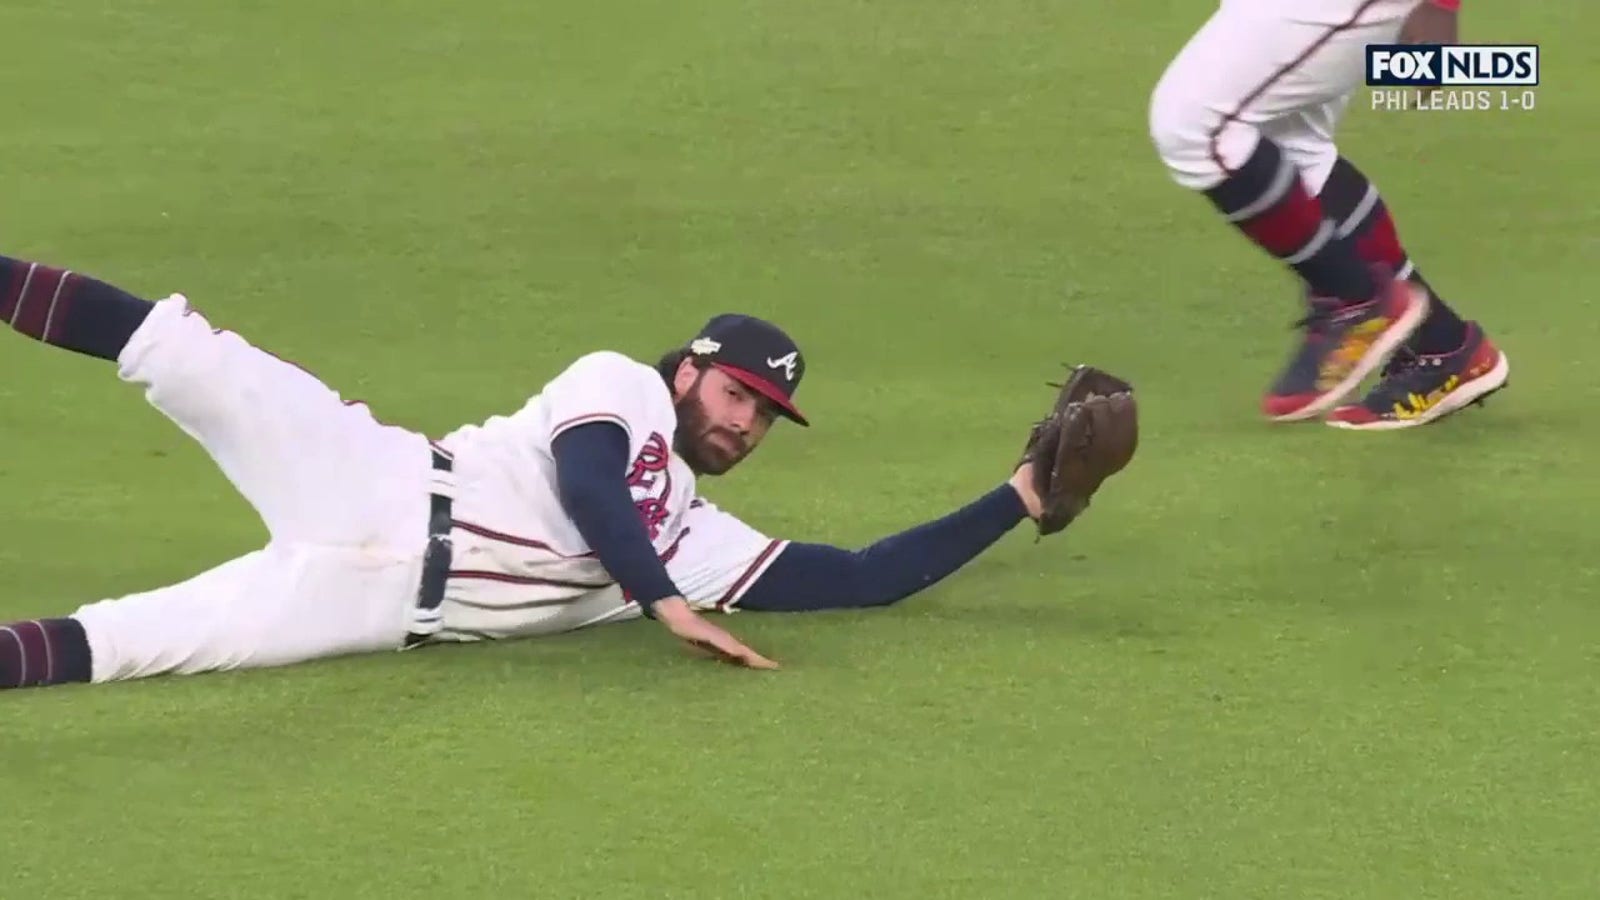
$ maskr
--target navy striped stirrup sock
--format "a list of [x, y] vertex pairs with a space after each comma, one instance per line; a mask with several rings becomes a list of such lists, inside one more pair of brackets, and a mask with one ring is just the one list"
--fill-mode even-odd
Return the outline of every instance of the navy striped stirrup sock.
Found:
[[93, 357], [114, 361], [154, 305], [113, 286], [81, 274], [32, 262], [0, 256], [0, 317], [10, 328], [36, 340]]

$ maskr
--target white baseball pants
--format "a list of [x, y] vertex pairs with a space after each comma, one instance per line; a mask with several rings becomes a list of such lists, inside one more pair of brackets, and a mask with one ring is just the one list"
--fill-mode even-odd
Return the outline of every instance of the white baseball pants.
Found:
[[1151, 137], [1172, 178], [1186, 189], [1205, 190], [1218, 184], [1250, 157], [1262, 135], [1274, 140], [1300, 172], [1308, 192], [1319, 193], [1339, 155], [1333, 133], [1352, 95], [1364, 81], [1364, 48], [1369, 43], [1393, 43], [1404, 20], [1419, 0], [1225, 0], [1169, 64], [1154, 90], [1148, 112]]
[[211, 325], [177, 294], [158, 303], [118, 358], [119, 377], [144, 387], [148, 400], [202, 445], [263, 520], [271, 536], [268, 546], [171, 586], [86, 605], [73, 614], [84, 626], [91, 649], [94, 683], [174, 673], [282, 665], [320, 657], [398, 648], [403, 641], [416, 593], [426, 539], [430, 452], [424, 436], [376, 421], [364, 405], [347, 403], [311, 374]]

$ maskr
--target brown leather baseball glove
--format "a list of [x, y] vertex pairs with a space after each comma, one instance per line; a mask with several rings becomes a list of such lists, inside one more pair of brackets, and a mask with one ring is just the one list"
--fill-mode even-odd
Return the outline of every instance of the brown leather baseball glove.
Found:
[[1019, 465], [1034, 462], [1033, 485], [1041, 501], [1041, 514], [1036, 522], [1040, 537], [1062, 531], [1089, 506], [1090, 500], [1105, 480], [1123, 469], [1130, 462], [1138, 442], [1137, 410], [1131, 383], [1091, 366], [1073, 366], [1066, 383], [1052, 386], [1060, 389], [1055, 405], [1048, 416], [1033, 426]]

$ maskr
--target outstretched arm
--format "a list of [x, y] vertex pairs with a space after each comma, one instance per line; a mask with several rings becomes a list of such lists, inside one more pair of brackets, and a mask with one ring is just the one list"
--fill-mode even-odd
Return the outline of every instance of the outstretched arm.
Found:
[[824, 544], [791, 543], [741, 598], [739, 606], [750, 611], [794, 612], [889, 605], [932, 586], [972, 561], [1022, 521], [1038, 516], [1038, 498], [1031, 488], [1031, 464], [1026, 464], [1009, 481], [950, 514], [880, 540], [864, 548], [854, 551]]
[[1084, 511], [1103, 481], [1126, 467], [1137, 445], [1137, 413], [1130, 384], [1098, 368], [1073, 366], [1049, 415], [1033, 427], [1021, 462], [1007, 483], [951, 514], [853, 552], [825, 545], [791, 543], [746, 591], [739, 605], [750, 610], [797, 611], [889, 605], [935, 584], [971, 561], [1026, 517], [1036, 521], [1040, 536], [1059, 532]]

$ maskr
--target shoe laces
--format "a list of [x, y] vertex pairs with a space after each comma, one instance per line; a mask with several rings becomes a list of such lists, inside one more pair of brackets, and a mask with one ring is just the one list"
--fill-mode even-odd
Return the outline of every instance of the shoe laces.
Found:
[[1335, 317], [1341, 310], [1338, 301], [1319, 298], [1308, 298], [1308, 308], [1306, 313], [1294, 321], [1291, 327], [1296, 330], [1305, 330], [1308, 335], [1322, 336], [1328, 333]]
[[1380, 371], [1380, 377], [1385, 379], [1394, 378], [1403, 378], [1422, 368], [1427, 363], [1423, 358], [1407, 347], [1400, 347], [1384, 365]]
[[1429, 388], [1432, 371], [1443, 362], [1440, 357], [1424, 357], [1407, 348], [1400, 348], [1380, 371], [1380, 380], [1374, 391], [1375, 396], [1388, 402], [1393, 398], [1402, 398], [1414, 393], [1420, 393]]

